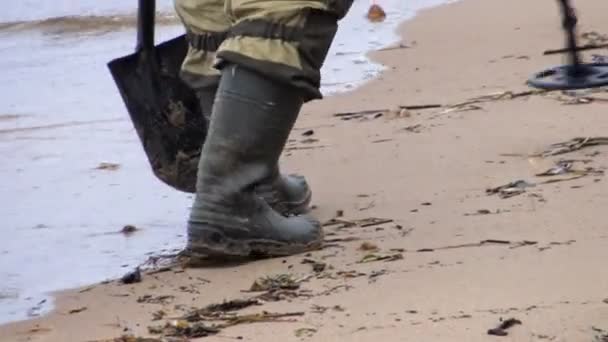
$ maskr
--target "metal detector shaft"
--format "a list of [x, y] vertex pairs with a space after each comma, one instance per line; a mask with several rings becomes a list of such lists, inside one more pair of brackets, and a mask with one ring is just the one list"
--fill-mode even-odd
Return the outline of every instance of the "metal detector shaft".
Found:
[[570, 63], [572, 67], [571, 71], [576, 72], [579, 65], [581, 64], [581, 60], [579, 52], [577, 48], [576, 29], [577, 21], [578, 21], [573, 7], [569, 5], [569, 0], [559, 0], [561, 7], [563, 18], [563, 27], [566, 32], [566, 38], [567, 40], [566, 45], [569, 51]]

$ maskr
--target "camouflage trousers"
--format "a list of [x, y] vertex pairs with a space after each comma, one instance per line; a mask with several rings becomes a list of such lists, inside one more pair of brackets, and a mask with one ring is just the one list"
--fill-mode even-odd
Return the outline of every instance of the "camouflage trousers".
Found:
[[320, 71], [336, 33], [339, 20], [343, 18], [351, 7], [353, 0], [175, 0], [175, 8], [186, 29], [189, 43], [189, 51], [182, 66], [182, 78], [194, 89], [217, 86], [222, 65], [226, 63], [234, 63], [258, 72], [271, 79], [294, 86], [302, 90], [305, 101], [321, 98], [320, 87]]

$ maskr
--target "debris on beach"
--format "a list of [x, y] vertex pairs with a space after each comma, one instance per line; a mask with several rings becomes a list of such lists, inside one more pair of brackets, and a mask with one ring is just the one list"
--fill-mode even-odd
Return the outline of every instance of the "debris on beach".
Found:
[[249, 290], [251, 292], [260, 292], [279, 289], [283, 289], [294, 290], [299, 289], [300, 285], [298, 281], [292, 275], [286, 274], [278, 274], [280, 275], [262, 277], [254, 281]]
[[499, 214], [509, 212], [511, 211], [507, 210], [502, 210], [498, 209], [494, 211], [492, 211], [488, 209], [480, 209], [475, 212], [471, 213], [465, 213], [464, 216], [481, 216]]
[[[535, 175], [538, 177], [543, 177], [556, 176], [568, 174], [574, 174], [580, 176], [561, 180], [566, 180], [577, 179], [581, 177], [592, 175], [596, 176], [600, 176], [604, 175], [604, 171], [591, 167], [587, 167], [584, 169], [574, 169], [573, 167], [576, 161], [574, 160], [562, 160], [557, 162], [555, 166], [543, 172]], [[560, 181], [560, 179], [545, 181], [543, 184], [556, 182]]]
[[199, 309], [195, 309], [189, 312], [179, 319], [189, 322], [197, 322], [209, 320], [217, 320], [229, 316], [234, 316], [236, 311], [242, 310], [254, 306], [262, 305], [261, 301], [255, 298], [249, 299], [239, 299], [227, 301], [216, 304], [211, 304]]
[[558, 161], [555, 166], [541, 173], [536, 174], [536, 176], [541, 177], [543, 177], [561, 175], [571, 172], [573, 167], [574, 163], [570, 161]]
[[336, 227], [337, 230], [351, 227], [356, 226], [356, 223], [355, 223], [351, 221], [339, 219], [334, 218], [327, 221], [322, 224], [323, 227]]
[[401, 131], [412, 133], [421, 133], [424, 126], [420, 124], [417, 124], [413, 125], [407, 126], [401, 129]]
[[220, 328], [209, 326], [201, 322], [192, 323], [184, 320], [175, 320], [168, 322], [163, 326], [148, 326], [148, 333], [155, 335], [160, 335], [168, 337], [197, 338], [206, 337], [220, 333]]
[[85, 307], [81, 307], [76, 309], [73, 309], [68, 312], [68, 314], [75, 314], [80, 313], [87, 310], [88, 309], [85, 305]]
[[589, 32], [585, 32], [581, 33], [581, 39], [587, 44], [601, 44], [608, 43], [608, 34], [604, 34], [594, 31], [587, 31]]
[[319, 314], [324, 314], [328, 311], [331, 310], [337, 312], [344, 312], [345, 310], [346, 309], [339, 305], [332, 306], [334, 307], [316, 305], [318, 304], [313, 304], [311, 307], [311, 312]]
[[198, 310], [197, 313], [204, 316], [217, 316], [217, 313], [223, 313], [236, 311], [244, 309], [253, 306], [261, 305], [261, 302], [257, 299], [237, 299], [227, 301], [217, 304], [212, 304], [208, 305], [201, 310]]
[[522, 241], [521, 241], [513, 243], [510, 249], [514, 249], [527, 246], [533, 246], [538, 245], [538, 241], [524, 240]]
[[391, 219], [387, 219], [371, 217], [372, 218], [367, 218], [355, 221], [355, 223], [359, 226], [363, 228], [375, 226], [393, 222], [393, 220]]
[[323, 227], [333, 227], [337, 230], [354, 227], [368, 228], [394, 222], [394, 220], [382, 218], [372, 217], [356, 220], [331, 219], [322, 224]]
[[[486, 189], [486, 195], [497, 195], [501, 198], [506, 199], [526, 193], [526, 189], [532, 187], [539, 185], [543, 185], [576, 180], [588, 176], [602, 176], [605, 174], [604, 170], [597, 169], [593, 167], [587, 167], [583, 169], [573, 169], [574, 163], [582, 160], [560, 160], [552, 167], [540, 173], [535, 174], [536, 177], [556, 177], [547, 180], [535, 183], [531, 183], [524, 180], [517, 180], [504, 185], [492, 188]], [[552, 152], [558, 154], [565, 153], [562, 149], [566, 147], [560, 146]], [[577, 149], [582, 148], [580, 144], [567, 144], [569, 149], [573, 148]], [[491, 214], [488, 210], [477, 214]], [[557, 176], [574, 175], [570, 177], [559, 177]], [[585, 163], [590, 162], [587, 159], [582, 161]], [[606, 144], [608, 144], [608, 138], [606, 138]], [[539, 196], [533, 194], [529, 196]], [[561, 150], [563, 152], [557, 152]]]
[[367, 15], [368, 20], [371, 22], [383, 22], [386, 18], [386, 13], [383, 8], [379, 5], [375, 3], [373, 3], [368, 10]]
[[319, 142], [319, 140], [317, 139], [312, 138], [308, 138], [301, 141], [302, 144], [310, 144]]
[[525, 91], [516, 92], [512, 91], [507, 91], [492, 93], [468, 99], [466, 101], [446, 106], [447, 109], [440, 114], [444, 114], [452, 112], [476, 110], [483, 109], [476, 104], [482, 103], [493, 102], [507, 100], [511, 100], [524, 97], [543, 94], [547, 92], [546, 90], [527, 90]]
[[312, 328], [301, 328], [294, 331], [295, 336], [299, 338], [307, 337], [308, 338], [312, 337], [317, 331], [316, 329]]
[[499, 198], [505, 199], [520, 195], [526, 192], [526, 188], [533, 187], [536, 185], [523, 180], [516, 180], [518, 181], [511, 182], [505, 185], [487, 189], [486, 192], [487, 195], [493, 195], [498, 194]]
[[139, 267], [136, 268], [136, 269], [124, 275], [119, 281], [123, 284], [132, 284], [141, 282], [142, 280], [141, 272]]
[[[167, 340], [155, 338], [148, 338], [138, 337], [131, 335], [124, 335], [122, 336], [117, 338], [91, 341], [92, 342], [168, 342]], [[172, 342], [185, 342], [185, 340], [175, 340]]]
[[120, 164], [104, 162], [102, 162], [94, 169], [99, 170], [114, 171], [118, 170], [120, 168]]
[[389, 262], [394, 261], [401, 260], [405, 257], [400, 253], [386, 254], [382, 254], [372, 253], [364, 256], [358, 263], [366, 263], [382, 261]]
[[412, 112], [409, 110], [405, 108], [401, 107], [398, 107], [388, 111], [387, 116], [388, 118], [393, 119], [409, 118], [412, 117]]
[[[604, 55], [599, 55], [596, 54], [592, 55], [592, 62], [595, 63], [608, 63], [608, 56]], [[605, 47], [608, 48], [608, 44], [606, 44]]]
[[156, 304], [160, 304], [164, 305], [168, 304], [174, 300], [176, 296], [170, 295], [163, 295], [155, 296], [149, 295], [146, 295], [142, 296], [137, 299], [137, 303]]
[[608, 137], [577, 137], [570, 140], [563, 142], [557, 143], [550, 145], [548, 149], [535, 156], [545, 157], [552, 156], [569, 153], [589, 147], [603, 145], [608, 145]]
[[51, 332], [52, 330], [51, 328], [41, 327], [41, 326], [37, 324], [32, 328], [27, 331], [27, 332], [31, 334], [44, 333]]
[[387, 51], [403, 49], [407, 49], [411, 47], [411, 46], [408, 45], [403, 43], [401, 43], [397, 45], [379, 49], [375, 51]]
[[511, 318], [501, 322], [498, 327], [491, 329], [490, 328], [487, 332], [488, 335], [499, 336], [507, 336], [508, 334], [507, 329], [508, 329], [516, 325], [520, 325], [523, 323], [519, 320], [514, 318]]
[[[582, 105], [596, 103], [604, 103], [608, 102], [608, 98], [606, 88], [596, 88], [594, 89], [574, 90], [570, 90], [559, 92], [552, 92], [545, 95], [547, 97], [558, 101], [565, 105]], [[593, 61], [596, 63], [604, 63], [600, 60], [605, 59], [599, 55], [593, 55]]]
[[359, 248], [360, 251], [375, 252], [379, 251], [379, 247], [374, 244], [370, 242], [363, 242]]
[[336, 273], [336, 275], [342, 278], [347, 279], [353, 279], [355, 278], [367, 276], [367, 274], [365, 273], [360, 272], [353, 270], [349, 270], [351, 271], [340, 271]]
[[47, 301], [46, 299], [43, 299], [34, 306], [29, 309], [28, 309], [27, 313], [28, 317], [36, 317], [40, 316], [40, 315], [41, 310], [42, 312], [43, 306]]
[[325, 239], [324, 241], [325, 245], [324, 248], [334, 247], [338, 246], [337, 243], [342, 242], [348, 242], [359, 241], [360, 239], [359, 237], [353, 236], [347, 236], [349, 237], [344, 237]]
[[438, 114], [446, 114], [459, 112], [472, 111], [481, 110], [484, 108], [483, 107], [469, 103], [464, 103], [451, 106], [450, 106]]
[[333, 294], [337, 292], [338, 290], [343, 289], [347, 291], [353, 288], [352, 286], [344, 284], [342, 284], [330, 288], [319, 293], [315, 295], [320, 297], [324, 296], [328, 296]]
[[218, 326], [224, 328], [244, 324], [260, 323], [275, 322], [296, 322], [292, 319], [286, 319], [284, 318], [296, 317], [300, 317], [306, 314], [303, 312], [273, 313], [264, 311], [265, 312], [259, 313], [228, 317], [224, 319], [226, 322]]
[[402, 112], [405, 117], [407, 117], [408, 112], [411, 116], [411, 111], [416, 110], [420, 110], [441, 108], [443, 106], [440, 104], [424, 104], [420, 105], [400, 105], [393, 108], [377, 109], [354, 111], [334, 113], [333, 116], [340, 118], [343, 120], [349, 120], [362, 118], [367, 117], [375, 117], [381, 114], [399, 113], [400, 116]]
[[296, 151], [301, 150], [305, 150], [322, 149], [328, 147], [324, 145], [317, 145], [315, 146], [287, 146], [285, 149], [286, 152]]
[[120, 233], [127, 236], [132, 234], [139, 230], [138, 228], [132, 225], [126, 225], [121, 229]]
[[472, 98], [462, 102], [447, 105], [437, 104], [409, 105], [400, 105], [393, 109], [375, 109], [334, 113], [333, 116], [345, 120], [361, 119], [371, 117], [375, 117], [380, 114], [387, 114], [394, 113], [396, 110], [405, 114], [412, 114], [408, 111], [431, 109], [442, 109], [438, 114], [441, 115], [458, 112], [482, 110], [483, 108], [479, 104], [483, 103], [517, 99], [537, 95], [544, 95], [550, 91], [544, 90], [534, 90], [516, 91], [507, 91], [492, 93]]
[[606, 331], [602, 329], [596, 327], [592, 327], [592, 329], [596, 334], [593, 340], [593, 342], [608, 342], [608, 331]]
[[387, 270], [377, 270], [379, 271], [374, 271], [369, 275], [368, 279], [370, 284], [376, 282], [378, 278], [385, 275], [389, 273], [389, 271]]
[[158, 321], [163, 319], [167, 316], [167, 312], [163, 310], [159, 310], [153, 313], [152, 312], [152, 317], [153, 317], [152, 321]]
[[[487, 239], [479, 242], [473, 243], [468, 243], [456, 245], [451, 245], [439, 247], [431, 248], [425, 248], [419, 249], [415, 252], [421, 253], [434, 252], [439, 250], [443, 250], [463, 248], [478, 247], [492, 245], [512, 245], [513, 242], [509, 240], [491, 239]], [[519, 242], [514, 243], [519, 245]]]
[[297, 298], [310, 298], [314, 296], [310, 290], [288, 290], [276, 289], [274, 290], [270, 290], [262, 293], [254, 298], [266, 302], [277, 302]]
[[323, 262], [317, 261], [312, 259], [304, 258], [301, 263], [304, 264], [310, 264], [312, 267], [313, 272], [318, 273], [320, 273], [326, 270], [327, 266], [327, 264]]
[[[155, 335], [160, 335], [166, 337], [197, 338], [205, 337], [214, 335], [226, 328], [238, 325], [258, 323], [281, 322], [297, 322], [289, 318], [304, 316], [304, 312], [273, 313], [264, 311], [259, 313], [240, 315], [226, 313], [212, 316], [193, 315], [189, 315], [187, 319], [183, 319], [171, 320], [163, 325], [151, 326], [148, 327], [148, 333]], [[203, 321], [220, 321], [221, 323], [210, 325]]]

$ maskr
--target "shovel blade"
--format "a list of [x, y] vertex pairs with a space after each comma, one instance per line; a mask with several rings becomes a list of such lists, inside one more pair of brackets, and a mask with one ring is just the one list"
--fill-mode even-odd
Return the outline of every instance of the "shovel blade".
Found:
[[194, 91], [180, 79], [179, 72], [188, 48], [186, 39], [183, 35], [157, 45], [154, 49], [144, 50], [111, 61], [108, 66], [119, 91], [155, 176], [166, 184], [178, 190], [191, 193], [195, 191], [196, 177], [201, 148], [206, 136], [207, 129], [205, 121], [200, 109], [199, 101]]

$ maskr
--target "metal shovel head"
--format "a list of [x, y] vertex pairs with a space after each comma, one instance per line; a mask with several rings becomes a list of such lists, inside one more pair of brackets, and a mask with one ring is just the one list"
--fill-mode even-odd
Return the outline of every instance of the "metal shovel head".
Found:
[[180, 79], [179, 72], [188, 47], [186, 39], [183, 35], [160, 44], [151, 49], [144, 49], [130, 55], [113, 60], [108, 66], [121, 95], [155, 176], [168, 185], [182, 191], [191, 193], [195, 191], [197, 167], [202, 145], [206, 136], [207, 127], [200, 109], [199, 101], [194, 92]]

